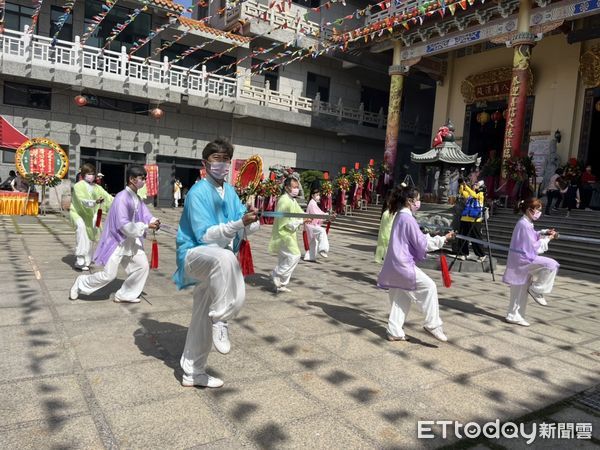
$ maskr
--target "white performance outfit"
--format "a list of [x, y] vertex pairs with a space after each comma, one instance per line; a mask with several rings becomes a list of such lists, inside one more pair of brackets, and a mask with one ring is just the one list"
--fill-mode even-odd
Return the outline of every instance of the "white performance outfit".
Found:
[[312, 261], [316, 260], [318, 254], [325, 254], [329, 253], [329, 244], [328, 237], [326, 231], [327, 230], [320, 226], [314, 226], [306, 225], [308, 237], [309, 237], [309, 249], [304, 256], [304, 260], [308, 261]]
[[[198, 246], [188, 250], [185, 259], [185, 271], [187, 275], [200, 280], [196, 285], [193, 292], [193, 308], [191, 321], [188, 330], [184, 350], [179, 363], [186, 375], [191, 376], [205, 373], [205, 367], [213, 343], [212, 334], [212, 324], [220, 321], [225, 322], [236, 317], [245, 302], [245, 284], [242, 272], [236, 256], [232, 249], [232, 241], [238, 235], [251, 234], [259, 229], [259, 223], [255, 222], [245, 228], [241, 220], [211, 226], [201, 239], [206, 245]], [[224, 199], [224, 190], [222, 186], [214, 186], [220, 196]]]
[[82, 218], [78, 218], [76, 222], [76, 243], [75, 254], [76, 258], [75, 267], [80, 268], [86, 267], [90, 265], [92, 261], [94, 249], [91, 241], [88, 236], [85, 224]]
[[[437, 287], [434, 281], [418, 267], [415, 266], [416, 290], [408, 290], [397, 288], [389, 288], [389, 296], [391, 307], [387, 329], [389, 335], [400, 338], [405, 336], [403, 326], [412, 304], [417, 305], [424, 316], [424, 321], [423, 326], [429, 330], [439, 327], [443, 324], [439, 314], [439, 308]], [[443, 247], [446, 240], [444, 236], [434, 236], [426, 235], [427, 241], [427, 252], [438, 250]]]
[[531, 264], [528, 268], [528, 272], [531, 282], [523, 285], [510, 285], [510, 301], [506, 318], [510, 321], [519, 321], [524, 320], [527, 305], [528, 295], [528, 288], [539, 294], [549, 294], [552, 290], [557, 272], [556, 270], [552, 270], [540, 264]]
[[[105, 265], [102, 271], [89, 275], [79, 276], [75, 283], [80, 294], [89, 295], [107, 285], [117, 277], [119, 264], [125, 269], [127, 277], [120, 289], [115, 294], [115, 300], [132, 301], [138, 299], [142, 292], [149, 274], [149, 263], [143, 248], [141, 239], [149, 227], [142, 222], [129, 222], [119, 230], [127, 237], [115, 250]], [[136, 210], [140, 203], [140, 200], [136, 193], [126, 188], [133, 199]], [[157, 218], [152, 218], [150, 223], [156, 222]]]
[[281, 248], [278, 253], [278, 262], [272, 273], [272, 278], [276, 288], [284, 287], [288, 285], [293, 272], [300, 260], [300, 256], [290, 252], [287, 249]]

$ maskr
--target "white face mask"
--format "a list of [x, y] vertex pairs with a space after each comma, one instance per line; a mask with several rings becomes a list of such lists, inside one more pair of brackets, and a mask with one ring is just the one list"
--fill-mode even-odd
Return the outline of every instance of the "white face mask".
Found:
[[299, 188], [292, 188], [290, 192], [290, 195], [293, 197], [297, 197], [299, 194], [299, 190], [300, 192]]
[[84, 179], [86, 182], [91, 184], [92, 183], [95, 181], [96, 177], [94, 174], [86, 174], [84, 177]]
[[144, 187], [145, 185], [145, 180], [141, 179], [136, 179], [134, 183], [135, 186], [138, 190]]
[[211, 176], [217, 180], [224, 180], [228, 174], [230, 169], [230, 162], [208, 162], [207, 170], [211, 175]]
[[535, 221], [536, 221], [541, 217], [542, 213], [540, 210], [535, 210], [532, 215], [532, 219]]
[[318, 202], [316, 203], [320, 202], [320, 198], [321, 199], [320, 195], [316, 195], [312, 198], [314, 198], [315, 202]]

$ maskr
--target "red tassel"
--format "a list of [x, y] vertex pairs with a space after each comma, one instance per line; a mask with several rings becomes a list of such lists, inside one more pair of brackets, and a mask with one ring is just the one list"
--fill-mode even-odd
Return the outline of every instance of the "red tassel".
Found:
[[238, 255], [238, 259], [242, 272], [243, 276], [253, 275], [255, 273], [254, 268], [252, 254], [250, 245], [249, 240], [243, 239], [240, 244]]
[[444, 286], [448, 288], [451, 287], [452, 282], [446, 258], [444, 254], [440, 254], [440, 263], [442, 274], [443, 282]]
[[326, 229], [326, 233], [328, 236], [330, 228], [331, 224], [331, 222], [327, 222]]
[[98, 210], [95, 224], [96, 228], [99, 228], [101, 224], [102, 214], [102, 210], [100, 207]]
[[159, 265], [159, 260], [158, 243], [156, 239], [152, 240], [151, 258], [150, 265], [150, 269], [158, 269]]
[[303, 234], [303, 239], [304, 247], [305, 251], [308, 251], [310, 247], [307, 231], [305, 230], [303, 230], [302, 236]]

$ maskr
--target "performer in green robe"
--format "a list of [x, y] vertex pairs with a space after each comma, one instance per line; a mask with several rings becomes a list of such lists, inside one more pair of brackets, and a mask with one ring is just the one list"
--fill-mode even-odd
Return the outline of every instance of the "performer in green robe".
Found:
[[70, 218], [73, 225], [76, 229], [75, 268], [85, 271], [89, 270], [93, 254], [93, 243], [99, 239], [101, 228], [96, 226], [96, 218], [100, 207], [106, 214], [114, 198], [109, 194], [100, 186], [95, 183], [96, 177], [96, 170], [93, 164], [85, 163], [81, 169], [82, 180], [78, 182], [74, 185], [70, 210]]
[[[271, 274], [271, 276], [276, 292], [288, 292], [292, 291], [287, 287], [292, 274], [300, 259], [301, 254], [297, 239], [296, 231], [304, 221], [300, 218], [276, 218], [273, 225], [271, 239], [269, 245], [269, 252], [278, 254], [278, 262]], [[299, 182], [296, 178], [288, 177], [284, 182], [285, 193], [278, 200], [276, 210], [278, 212], [303, 213], [304, 212], [297, 202], [296, 199], [300, 191], [299, 186]]]

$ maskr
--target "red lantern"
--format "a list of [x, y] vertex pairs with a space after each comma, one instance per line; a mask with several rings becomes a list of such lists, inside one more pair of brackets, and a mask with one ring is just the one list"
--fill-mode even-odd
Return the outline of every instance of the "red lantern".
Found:
[[151, 110], [150, 109], [150, 114], [153, 119], [158, 120], [162, 119], [164, 115], [164, 111], [161, 109], [157, 107]]
[[354, 170], [359, 170], [360, 166], [361, 165], [357, 162], [356, 161], [354, 168], [356, 169]]
[[342, 166], [341, 171], [342, 174], [346, 174], [346, 167], [344, 166]]
[[327, 171], [326, 170], [323, 174], [324, 181], [325, 180], [329, 180], [329, 172]]
[[74, 97], [74, 101], [77, 106], [82, 107], [87, 105], [88, 101], [86, 97], [82, 95], [78, 95]]
[[496, 110], [492, 115], [491, 117], [494, 122], [495, 126], [496, 127], [497, 127], [497, 123], [502, 119], [502, 115], [499, 110]]
[[369, 163], [369, 167], [370, 166], [372, 167], [374, 164], [374, 159], [370, 159]]

